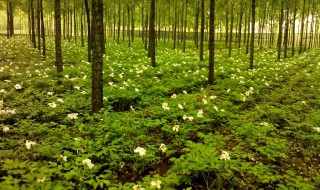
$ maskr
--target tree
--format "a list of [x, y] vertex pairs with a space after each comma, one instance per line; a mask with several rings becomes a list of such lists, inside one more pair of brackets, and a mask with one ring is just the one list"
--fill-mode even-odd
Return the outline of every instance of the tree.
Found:
[[278, 61], [280, 61], [281, 52], [282, 38], [283, 21], [284, 13], [284, 3], [283, 1], [285, 0], [281, 0], [281, 7], [280, 14], [279, 25], [278, 40], [277, 46], [278, 48]]
[[249, 69], [251, 70], [253, 69], [254, 55], [254, 47], [255, 25], [255, 9], [256, 7], [255, 0], [252, 0], [251, 7], [252, 18], [250, 19], [252, 20], [251, 23], [251, 35], [250, 52], [250, 62]]
[[88, 62], [91, 62], [91, 51], [92, 47], [91, 38], [91, 30], [90, 15], [89, 9], [88, 0], [84, 0], [85, 5], [85, 9], [87, 20], [87, 26], [88, 40], [87, 38], [88, 42], [88, 50], [87, 48], [88, 54]]
[[55, 0], [55, 43], [56, 61], [56, 66], [58, 74], [59, 77], [63, 71], [63, 62], [62, 57], [61, 40], [61, 17], [60, 0]]
[[150, 3], [150, 15], [149, 32], [149, 50], [151, 58], [151, 65], [154, 67], [156, 67], [155, 50], [155, 32], [155, 0], [151, 0]]
[[42, 51], [44, 58], [46, 55], [46, 48], [45, 37], [45, 33], [44, 22], [43, 7], [42, 0], [38, 0], [40, 1], [40, 12], [41, 28], [41, 33], [43, 49], [43, 53]]
[[101, 0], [92, 0], [92, 112], [95, 113], [99, 112], [103, 105], [103, 56], [104, 44], [103, 11], [103, 1]]
[[215, 32], [215, 26], [214, 28], [215, 21], [214, 23], [215, 16], [215, 12], [214, 14], [215, 8], [215, 0], [210, 0], [210, 7], [209, 30], [209, 65], [208, 82], [209, 84], [213, 84], [214, 82], [214, 50]]
[[201, 0], [201, 23], [200, 38], [200, 61], [203, 61], [204, 41], [204, 25], [205, 23], [204, 10], [205, 12], [204, 7], [204, 0]]

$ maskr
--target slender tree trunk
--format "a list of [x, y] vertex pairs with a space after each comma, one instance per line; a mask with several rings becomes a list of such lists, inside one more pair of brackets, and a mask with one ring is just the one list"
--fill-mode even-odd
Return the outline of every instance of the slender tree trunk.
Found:
[[297, 0], [294, 0], [294, 10], [292, 22], [292, 54], [291, 52], [292, 56], [294, 56], [295, 52], [295, 23], [297, 11]]
[[204, 7], [204, 0], [201, 0], [201, 23], [200, 38], [200, 61], [203, 61], [204, 47], [204, 25], [205, 23], [204, 10], [205, 12]]
[[120, 41], [120, 36], [121, 22], [121, 7], [120, 0], [118, 0], [118, 29], [117, 42], [119, 45]]
[[6, 2], [7, 6], [7, 39], [9, 39], [11, 35], [10, 34], [11, 29], [10, 28], [10, 4], [9, 0], [7, 0], [7, 4]]
[[173, 44], [174, 42], [173, 47], [173, 49], [176, 49], [177, 33], [177, 19], [178, 21], [177, 15], [178, 17], [177, 12], [177, 1], [175, 0], [174, 3], [174, 27], [173, 42], [174, 40]]
[[272, 6], [271, 21], [271, 29], [270, 34], [271, 32], [270, 37], [269, 48], [271, 48], [271, 47], [274, 43], [274, 17], [275, 11], [273, 10], [275, 10], [274, 6], [275, 2], [275, 0], [272, 1]]
[[13, 37], [14, 33], [14, 14], [13, 7], [11, 1], [9, 1], [9, 5], [10, 13], [9, 15], [10, 17], [9, 21], [10, 19], [10, 37]]
[[183, 44], [183, 52], [187, 51], [186, 50], [186, 39], [187, 27], [187, 23], [188, 19], [187, 18], [188, 14], [187, 9], [188, 11], [188, 0], [185, 0], [185, 12], [184, 25], [184, 29]]
[[198, 29], [199, 31], [199, 13], [200, 11], [199, 0], [196, 0], [196, 4], [195, 19], [195, 27], [194, 38], [194, 42], [197, 49], [198, 49], [199, 43], [198, 44], [199, 39], [198, 41], [199, 37], [198, 39], [199, 34]]
[[310, 0], [308, 0], [308, 7], [307, 12], [306, 27], [306, 31], [304, 45], [304, 51], [306, 51], [308, 38], [308, 33], [309, 23], [309, 19], [308, 19], [310, 11]]
[[56, 66], [58, 74], [58, 76], [61, 76], [61, 74], [63, 71], [63, 62], [62, 57], [61, 40], [61, 21], [60, 14], [61, 16], [60, 5], [60, 0], [55, 0], [55, 36], [55, 44], [56, 62]]
[[303, 39], [304, 22], [305, 10], [305, 6], [306, 0], [304, 0], [303, 3], [302, 15], [301, 19], [301, 23], [300, 36], [300, 41], [299, 54], [302, 53]]
[[284, 42], [284, 58], [287, 58], [288, 41], [289, 35], [289, 5], [287, 1], [286, 6], [286, 22], [285, 27]]
[[83, 20], [83, 15], [84, 13], [83, 8], [83, 4], [82, 2], [81, 9], [80, 23], [81, 37], [81, 46], [84, 47], [84, 32], [83, 29], [84, 31]]
[[250, 62], [249, 69], [252, 70], [254, 65], [254, 47], [255, 25], [255, 10], [256, 6], [255, 4], [255, 0], [252, 0], [251, 10], [252, 14], [251, 31], [251, 35], [250, 52]]
[[91, 58], [92, 54], [91, 56], [92, 43], [91, 36], [92, 38], [91, 31], [91, 27], [90, 14], [89, 9], [88, 0], [84, 0], [86, 13], [87, 19], [87, 28], [88, 40], [87, 44], [88, 42], [88, 62], [91, 62]]
[[215, 16], [215, 12], [214, 14], [215, 8], [215, 0], [210, 0], [210, 7], [209, 30], [209, 64], [208, 83], [212, 85], [214, 82], [214, 51], [215, 33], [215, 26], [214, 28], [215, 20], [214, 22]]
[[40, 53], [41, 50], [41, 34], [40, 27], [41, 29], [40, 14], [40, 0], [37, 0], [37, 29], [38, 45], [38, 49]]
[[74, 36], [75, 44], [77, 44], [77, 26], [76, 17], [77, 19], [76, 10], [76, 0], [74, 0], [74, 8], [73, 6], [74, 11], [73, 16], [74, 14]]
[[42, 40], [43, 50], [42, 54], [43, 52], [43, 57], [46, 57], [46, 47], [45, 32], [44, 22], [43, 7], [42, 0], [38, 0], [40, 1], [40, 7], [41, 23], [41, 32]]
[[241, 0], [240, 4], [241, 2], [240, 7], [240, 13], [239, 17], [240, 15], [239, 21], [238, 28], [239, 26], [238, 32], [239, 30], [238, 39], [238, 48], [242, 47], [241, 46], [241, 39], [242, 35], [241, 37], [242, 33], [242, 25], [243, 11], [243, 4]]
[[229, 33], [229, 0], [226, 0], [226, 19], [225, 34], [225, 47], [228, 48], [228, 44], [229, 40], [228, 38], [229, 36], [228, 31]]
[[248, 25], [247, 34], [246, 49], [246, 54], [250, 53], [249, 52], [249, 50], [250, 42], [249, 44], [250, 36], [250, 20], [252, 13], [251, 14], [252, 10], [253, 9], [249, 9], [248, 14], [249, 15], [248, 18]]
[[282, 39], [283, 19], [284, 15], [283, 17], [284, 13], [284, 0], [281, 0], [281, 8], [280, 15], [279, 24], [278, 39], [277, 48], [278, 46], [278, 54], [277, 58], [279, 62], [280, 61], [281, 55], [281, 51]]
[[92, 0], [92, 112], [94, 113], [98, 113], [102, 107], [103, 105], [103, 52], [104, 40], [103, 17], [103, 0]]
[[151, 0], [150, 3], [150, 15], [149, 32], [149, 50], [151, 58], [151, 65], [154, 67], [156, 67], [155, 50], [155, 37], [156, 39], [155, 32], [155, 0]]
[[234, 16], [234, 0], [232, 0], [231, 15], [231, 21], [230, 30], [229, 45], [228, 53], [228, 57], [231, 57], [232, 53], [232, 44], [233, 32]]
[[135, 28], [135, 5], [133, 0], [131, 0], [132, 7], [131, 8], [131, 41], [134, 42]]

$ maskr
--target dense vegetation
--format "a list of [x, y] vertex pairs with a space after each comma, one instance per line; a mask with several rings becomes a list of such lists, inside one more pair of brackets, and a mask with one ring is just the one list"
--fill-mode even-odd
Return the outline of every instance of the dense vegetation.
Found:
[[104, 106], [99, 114], [90, 115], [91, 105], [91, 66], [86, 60], [87, 49], [78, 45], [64, 41], [62, 45], [63, 49], [64, 69], [63, 78], [57, 78], [54, 62], [54, 38], [48, 38], [48, 47], [47, 58], [43, 59], [25, 36], [17, 36], [10, 39], [0, 38], [0, 123], [1, 127], [0, 152], [0, 189], [137, 189], [141, 188], [186, 189], [320, 189], [320, 182], [320, 143], [320, 58], [318, 49], [310, 50], [297, 56], [276, 62], [278, 51], [274, 48], [257, 51], [255, 61], [256, 69], [248, 70], [248, 56], [245, 52], [245, 47], [234, 50], [232, 57], [227, 58], [228, 51], [220, 44], [216, 44], [216, 85], [207, 86], [207, 63], [198, 61], [196, 49], [188, 48], [185, 53], [179, 50], [172, 50], [170, 45], [158, 42], [157, 53], [158, 67], [152, 68], [142, 43], [136, 41], [128, 50], [127, 43], [119, 44], [112, 40], [107, 41], [104, 59]]

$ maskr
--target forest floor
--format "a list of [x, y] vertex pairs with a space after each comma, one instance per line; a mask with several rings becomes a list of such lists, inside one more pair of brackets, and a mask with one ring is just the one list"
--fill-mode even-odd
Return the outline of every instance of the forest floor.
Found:
[[276, 49], [267, 49], [255, 52], [255, 69], [251, 71], [247, 70], [249, 62], [244, 48], [234, 49], [231, 58], [227, 58], [227, 50], [218, 44], [215, 57], [216, 71], [216, 85], [206, 86], [207, 70], [207, 61], [203, 62], [198, 61], [198, 52], [188, 43], [189, 49], [184, 53], [179, 50], [172, 50], [168, 43], [158, 42], [157, 55], [157, 68], [152, 67], [141, 42], [135, 41], [130, 49], [124, 41], [119, 46], [111, 40], [107, 42], [104, 60], [104, 107], [99, 114], [91, 115], [91, 65], [86, 60], [86, 49], [74, 43], [63, 42], [64, 73], [62, 78], [58, 78], [54, 65], [53, 38], [48, 39], [48, 58], [43, 58], [31, 44], [27, 36], [18, 36], [8, 40], [4, 37], [0, 37], [0, 153], [0, 189], [131, 189], [139, 185], [143, 188], [184, 189], [320, 189], [320, 49], [314, 49], [287, 59], [276, 62]]

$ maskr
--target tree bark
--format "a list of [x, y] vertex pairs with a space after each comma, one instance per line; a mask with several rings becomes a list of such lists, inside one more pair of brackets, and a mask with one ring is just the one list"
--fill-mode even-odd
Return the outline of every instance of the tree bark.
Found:
[[278, 39], [277, 48], [278, 46], [278, 54], [277, 58], [279, 62], [280, 61], [281, 55], [282, 38], [283, 21], [284, 9], [284, 3], [283, 1], [285, 0], [281, 0], [281, 8], [280, 15], [279, 24]]
[[87, 41], [88, 51], [87, 49], [88, 53], [88, 62], [91, 62], [91, 58], [92, 54], [91, 56], [92, 43], [91, 36], [92, 38], [91, 31], [91, 27], [90, 14], [89, 9], [88, 0], [84, 0], [86, 13], [87, 19], [87, 29], [88, 39], [87, 37], [88, 43]]
[[43, 48], [42, 46], [42, 53], [43, 57], [46, 57], [46, 44], [45, 31], [44, 22], [43, 7], [42, 0], [38, 0], [40, 1], [40, 13], [41, 19], [40, 17], [41, 23], [41, 30], [42, 44]]
[[214, 51], [215, 33], [215, 26], [214, 28], [215, 20], [215, 12], [214, 14], [215, 8], [215, 0], [210, 0], [210, 7], [209, 30], [209, 64], [208, 83], [212, 85], [214, 82]]
[[156, 67], [155, 50], [155, 37], [156, 39], [155, 30], [155, 0], [151, 0], [150, 5], [150, 15], [149, 32], [149, 50], [151, 58], [151, 65], [154, 67]]
[[103, 105], [103, 52], [104, 40], [103, 17], [103, 1], [101, 0], [92, 0], [92, 112], [94, 113], [98, 113], [102, 107]]
[[55, 0], [55, 43], [56, 61], [56, 66], [58, 74], [59, 77], [63, 71], [63, 62], [62, 57], [61, 40], [61, 20], [60, 13], [61, 15], [60, 6], [60, 0]]
[[255, 0], [252, 0], [251, 10], [252, 16], [251, 21], [252, 19], [251, 26], [251, 35], [250, 52], [250, 62], [249, 69], [252, 70], [254, 65], [254, 46], [255, 30], [255, 9], [256, 7]]
[[204, 10], [205, 12], [204, 7], [204, 0], [201, 0], [201, 23], [200, 38], [200, 61], [203, 61], [204, 47], [204, 27], [205, 23]]

